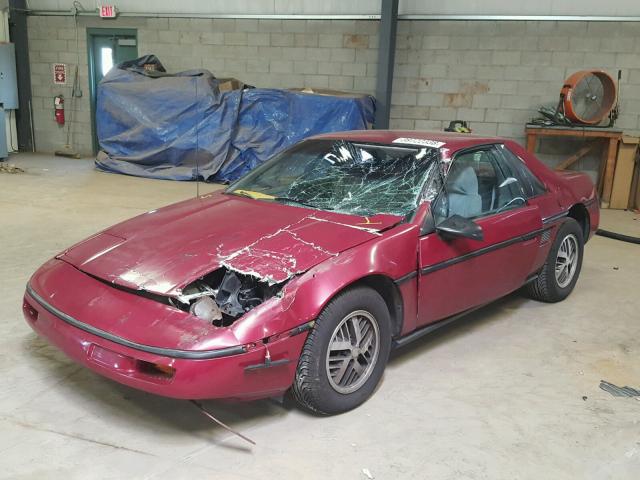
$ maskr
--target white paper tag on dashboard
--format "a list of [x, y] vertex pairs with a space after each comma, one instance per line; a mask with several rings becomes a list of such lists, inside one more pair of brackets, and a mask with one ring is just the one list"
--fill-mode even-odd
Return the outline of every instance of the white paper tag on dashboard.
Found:
[[438, 148], [442, 147], [446, 143], [437, 141], [424, 139], [411, 138], [401, 137], [401, 138], [394, 139], [392, 143], [396, 143], [417, 145], [430, 147], [434, 148]]

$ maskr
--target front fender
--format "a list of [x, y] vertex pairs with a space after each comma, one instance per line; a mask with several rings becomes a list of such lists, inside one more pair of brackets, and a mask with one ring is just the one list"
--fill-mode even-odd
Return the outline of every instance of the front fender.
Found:
[[[362, 279], [374, 275], [384, 276], [393, 281], [417, 271], [417, 245], [419, 228], [415, 225], [403, 224], [385, 233], [379, 238], [353, 248], [316, 266], [297, 279], [295, 292], [288, 309], [299, 324], [315, 319], [331, 299], [346, 288]], [[404, 315], [403, 322], [403, 331], [415, 325], [416, 311], [416, 282], [415, 277], [398, 285], [402, 298]]]
[[[230, 327], [238, 340], [242, 343], [256, 342], [288, 331], [316, 319], [329, 301], [344, 289], [360, 280], [372, 275], [380, 275], [394, 281], [417, 271], [417, 245], [419, 228], [412, 224], [401, 224], [371, 240], [330, 258], [290, 281], [278, 296], [270, 299], [249, 312]], [[403, 303], [403, 323], [402, 334], [415, 328], [417, 297], [417, 283], [415, 277], [397, 283]]]

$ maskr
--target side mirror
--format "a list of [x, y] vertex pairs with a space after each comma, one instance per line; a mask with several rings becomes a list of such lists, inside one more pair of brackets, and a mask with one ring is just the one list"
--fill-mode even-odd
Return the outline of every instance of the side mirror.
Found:
[[446, 219], [436, 226], [436, 231], [444, 238], [458, 238], [462, 237], [480, 241], [484, 239], [483, 231], [481, 226], [471, 220], [456, 214]]

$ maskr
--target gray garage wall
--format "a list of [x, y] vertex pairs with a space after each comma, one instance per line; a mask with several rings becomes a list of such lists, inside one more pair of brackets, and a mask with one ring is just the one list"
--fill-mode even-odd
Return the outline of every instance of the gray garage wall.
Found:
[[[485, 21], [404, 21], [399, 22], [397, 60], [392, 103], [392, 128], [440, 129], [453, 119], [467, 119], [476, 132], [523, 140], [523, 124], [532, 117], [540, 104], [555, 104], [563, 81], [573, 71], [585, 68], [605, 68], [613, 74], [620, 67], [623, 71], [621, 114], [618, 125], [631, 133], [640, 134], [640, 23], [625, 22]], [[234, 76], [248, 83], [264, 87], [318, 87], [374, 93], [375, 85], [378, 22], [373, 20], [285, 20], [144, 18], [122, 17], [106, 24], [95, 18], [80, 17], [81, 26], [133, 27], [138, 29], [140, 53], [156, 53], [170, 71], [199, 67], [209, 68], [216, 76]], [[64, 134], [53, 121], [53, 96], [60, 92], [70, 99], [70, 88], [53, 87], [51, 77], [51, 62], [75, 63], [73, 21], [70, 17], [33, 16], [28, 19], [36, 137], [38, 150], [51, 151], [64, 144]], [[85, 37], [84, 30], [80, 33], [82, 85], [85, 95], [79, 102], [74, 123], [76, 149], [89, 154], [91, 147]]]
[[[91, 152], [91, 133], [89, 95], [87, 79], [86, 27], [138, 28], [139, 54], [152, 53], [157, 54], [169, 72], [201, 67], [209, 69], [218, 77], [234, 76], [249, 84], [264, 87], [313, 87], [374, 93], [377, 53], [377, 21], [331, 20], [268, 20], [234, 19], [144, 18], [123, 17], [107, 23], [96, 18], [80, 17], [81, 33], [81, 84], [84, 94], [76, 106], [73, 121], [74, 143], [77, 150], [87, 154]], [[36, 145], [39, 151], [51, 151], [59, 148], [66, 142], [64, 130], [58, 127], [53, 118], [53, 97], [61, 92], [67, 100], [65, 107], [70, 108], [71, 88], [52, 85], [52, 62], [62, 62], [72, 65], [76, 63], [74, 23], [72, 17], [29, 16], [28, 23]]]
[[396, 78], [394, 82], [393, 113], [395, 127], [423, 129], [440, 128], [451, 118], [468, 119], [476, 132], [522, 139], [524, 123], [536, 114], [536, 109], [540, 104], [556, 105], [563, 80], [574, 71], [589, 68], [604, 68], [615, 76], [618, 68], [623, 69], [621, 116], [617, 126], [636, 133], [639, 127], [640, 99], [640, 23], [577, 22], [463, 21], [404, 21], [399, 24]]

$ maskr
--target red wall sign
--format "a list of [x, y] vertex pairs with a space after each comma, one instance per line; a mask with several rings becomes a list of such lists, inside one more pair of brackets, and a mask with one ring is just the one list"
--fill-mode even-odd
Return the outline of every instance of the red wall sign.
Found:
[[67, 74], [67, 69], [66, 64], [61, 64], [57, 63], [53, 65], [53, 83], [56, 84], [62, 84], [62, 85], [66, 84]]
[[117, 13], [116, 11], [116, 7], [113, 5], [103, 5], [101, 6], [100, 7], [99, 16], [102, 18], [115, 18]]

